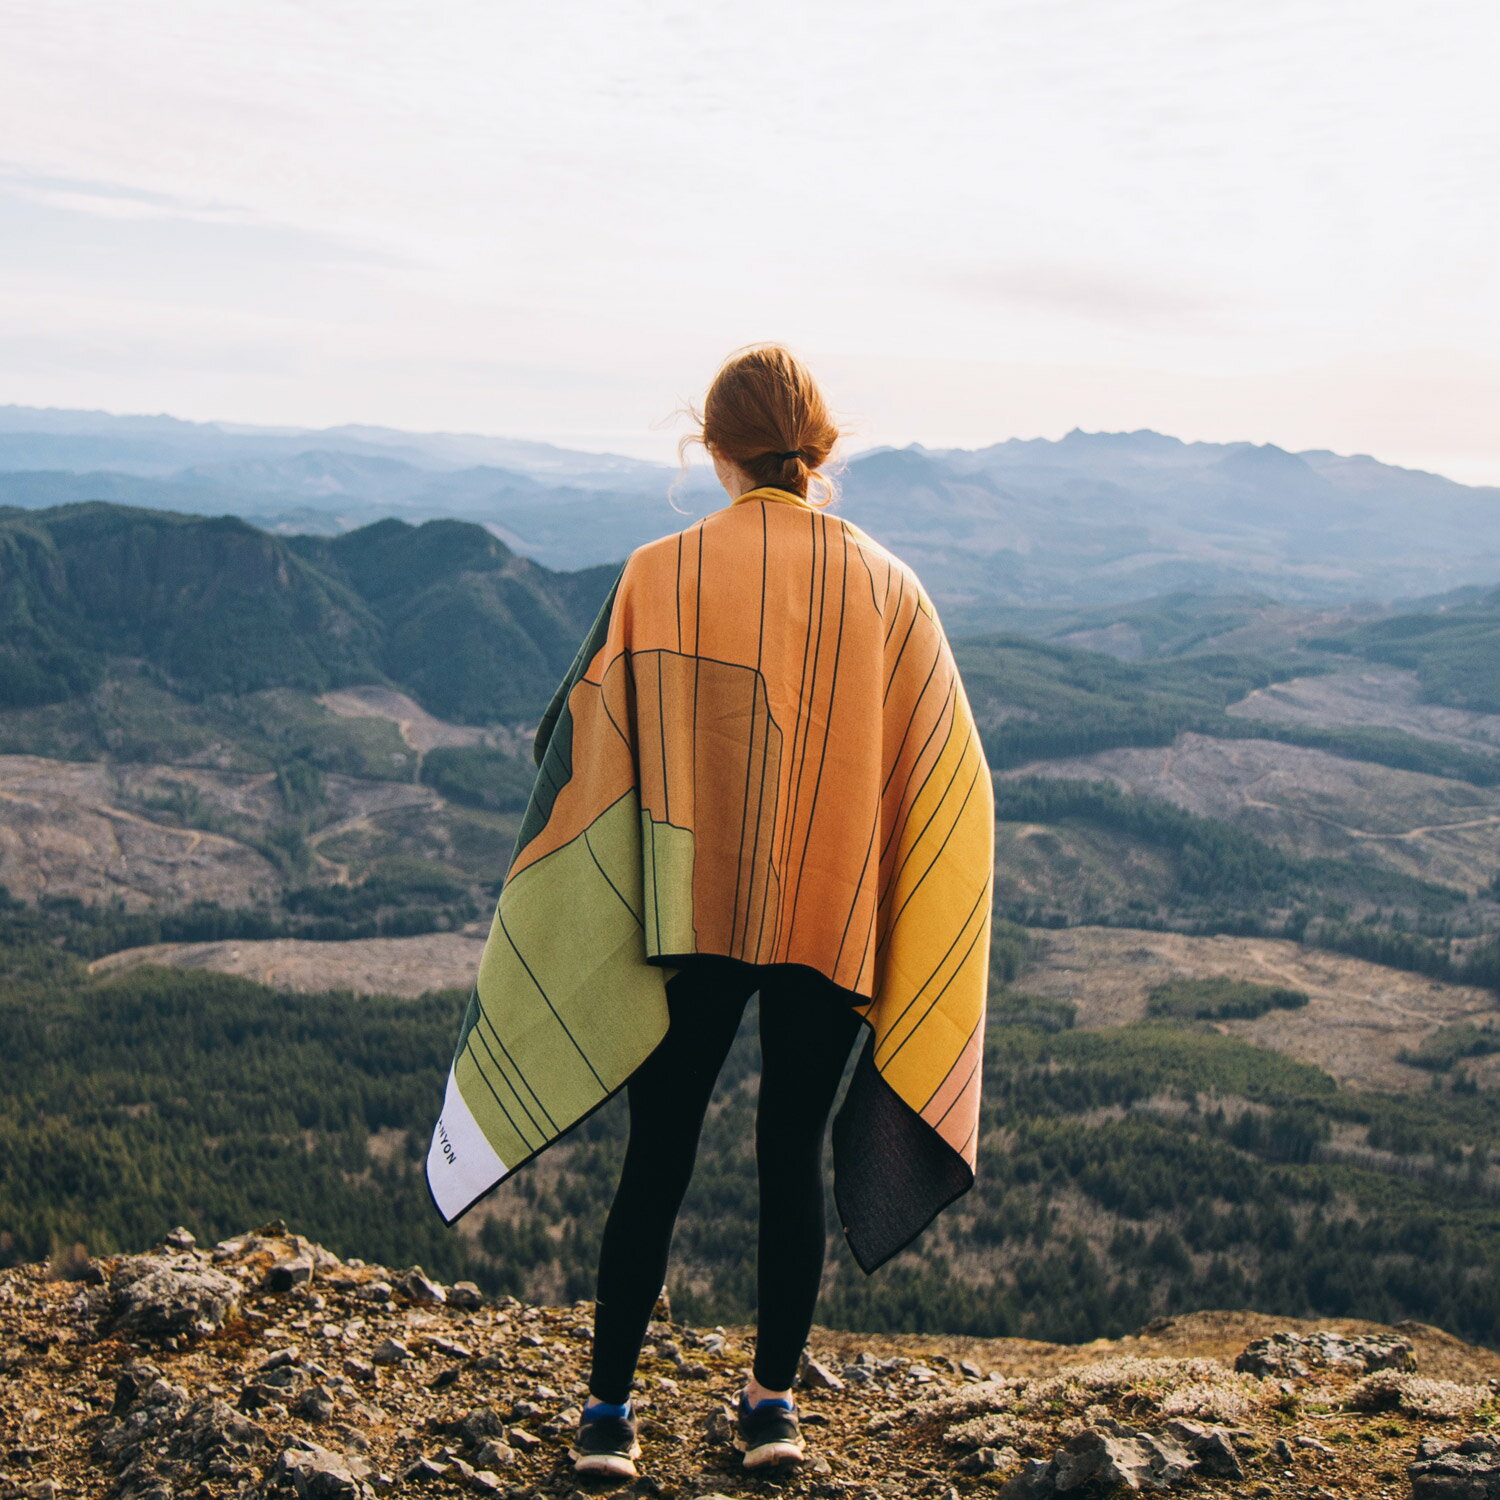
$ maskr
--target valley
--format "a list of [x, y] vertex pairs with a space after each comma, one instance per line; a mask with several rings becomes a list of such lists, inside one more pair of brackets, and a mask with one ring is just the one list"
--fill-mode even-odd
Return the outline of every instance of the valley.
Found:
[[[832, 1325], [1078, 1342], [1205, 1306], [1432, 1322], [1480, 1343], [1500, 1344], [1492, 1247], [1500, 1225], [1500, 727], [1482, 671], [1500, 605], [1484, 592], [1418, 610], [1177, 593], [1118, 606], [1002, 611], [954, 641], [997, 782], [996, 909], [980, 1184], [880, 1278], [866, 1280], [843, 1252], [831, 1254], [824, 1302]], [[313, 538], [106, 506], [0, 517], [8, 627], [0, 654], [0, 1012], [12, 1044], [0, 1070], [0, 1258], [16, 1261], [80, 1241], [96, 1254], [145, 1240], [165, 1218], [211, 1235], [281, 1212], [330, 1245], [553, 1302], [585, 1295], [625, 1123], [616, 1098], [450, 1232], [432, 1216], [419, 1175], [437, 1089], [531, 785], [534, 726], [614, 571], [550, 572], [468, 522], [386, 523]], [[674, 1295], [693, 1318], [741, 1319], [754, 1296], [742, 1246], [753, 1205], [754, 1009], [723, 1073], [681, 1228]], [[99, 580], [101, 573], [172, 579], [174, 603]]]

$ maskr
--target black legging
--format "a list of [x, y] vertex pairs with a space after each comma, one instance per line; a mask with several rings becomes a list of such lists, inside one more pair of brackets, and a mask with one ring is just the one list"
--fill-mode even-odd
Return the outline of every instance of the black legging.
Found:
[[599, 1267], [590, 1391], [598, 1400], [626, 1402], [650, 1317], [663, 1286], [676, 1219], [691, 1176], [707, 1106], [750, 995], [759, 989], [762, 1060], [756, 1126], [756, 1152], [760, 1195], [757, 1269], [758, 1333], [752, 1373], [763, 1387], [790, 1389], [811, 1324], [826, 1252], [822, 1156], [827, 1120], [861, 1020], [844, 995], [815, 971], [792, 965], [753, 966], [725, 959], [697, 958], [667, 983], [670, 1024], [667, 1036], [627, 1083], [630, 1131], [620, 1182], [604, 1228]]

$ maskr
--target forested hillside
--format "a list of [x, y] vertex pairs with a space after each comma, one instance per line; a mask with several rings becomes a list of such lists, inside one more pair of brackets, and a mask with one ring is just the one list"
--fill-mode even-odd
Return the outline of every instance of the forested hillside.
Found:
[[516, 555], [478, 524], [435, 520], [418, 527], [387, 520], [334, 539], [276, 537], [234, 517], [202, 518], [94, 503], [0, 516], [0, 708], [33, 707], [70, 700], [128, 664], [146, 669], [148, 678], [189, 698], [283, 687], [315, 692], [352, 684], [388, 683], [405, 687], [435, 713], [464, 722], [487, 722], [539, 713], [608, 588], [610, 567], [560, 575]]
[[[1326, 1074], [1213, 1031], [1204, 1016], [1296, 1002], [1249, 987], [1176, 989], [1155, 1020], [1114, 1028], [1070, 1030], [1066, 1014], [998, 987], [986, 1059], [985, 1118], [978, 1187], [875, 1279], [837, 1251], [823, 1320], [864, 1330], [948, 1330], [1073, 1341], [1128, 1332], [1155, 1315], [1210, 1307], [1429, 1321], [1477, 1342], [1500, 1342], [1500, 1291], [1492, 1245], [1500, 1228], [1500, 1188], [1491, 1158], [1499, 1127], [1496, 1091], [1438, 1090], [1400, 1096], [1338, 1088]], [[98, 1255], [143, 1241], [170, 1219], [212, 1239], [275, 1208], [341, 1253], [420, 1262], [434, 1273], [553, 1301], [587, 1297], [624, 1132], [623, 1098], [612, 1101], [450, 1233], [432, 1212], [419, 1171], [434, 1099], [464, 998], [458, 991], [404, 1002], [336, 993], [294, 997], [226, 976], [146, 970], [97, 983], [52, 947], [21, 947], [12, 931], [0, 1015], [8, 1040], [0, 1066], [0, 1257], [13, 1264], [79, 1241]], [[752, 1310], [754, 1046], [748, 1026], [726, 1067], [679, 1234], [674, 1305], [703, 1321], [744, 1321]]]

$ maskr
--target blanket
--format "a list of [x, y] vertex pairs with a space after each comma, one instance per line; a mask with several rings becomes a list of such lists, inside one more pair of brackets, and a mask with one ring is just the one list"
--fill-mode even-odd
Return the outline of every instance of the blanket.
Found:
[[866, 1273], [888, 1260], [974, 1182], [991, 924], [994, 826], [993, 787], [966, 694], [933, 603], [912, 570], [854, 524], [775, 487], [753, 490], [682, 531], [637, 548], [622, 567], [536, 733], [536, 777], [468, 1003], [426, 1169], [436, 1208], [449, 1223], [619, 1090], [667, 1032], [666, 984], [691, 954], [720, 954], [755, 964], [803, 964], [823, 974], [869, 1025], [832, 1127], [835, 1201], [847, 1243]]

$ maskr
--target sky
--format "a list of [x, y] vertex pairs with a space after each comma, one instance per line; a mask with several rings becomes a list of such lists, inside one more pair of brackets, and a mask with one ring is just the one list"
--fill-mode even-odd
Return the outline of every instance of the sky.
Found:
[[1491, 0], [737, 0], [132, 0], [0, 1], [0, 402], [316, 426], [351, 421], [512, 436], [667, 459], [720, 360], [746, 342], [780, 339], [809, 360], [847, 433], [847, 452], [882, 443], [975, 447], [1007, 438], [1148, 427], [1187, 438], [1335, 449], [1500, 485], [1500, 13]]

